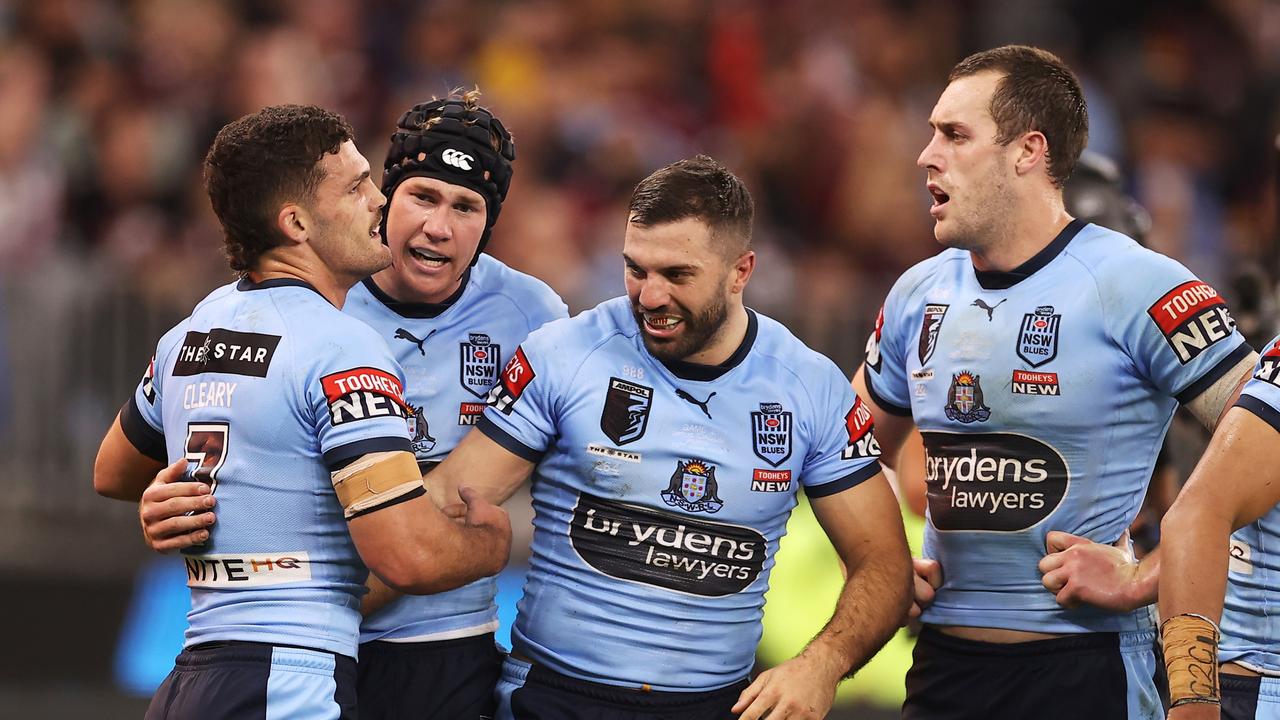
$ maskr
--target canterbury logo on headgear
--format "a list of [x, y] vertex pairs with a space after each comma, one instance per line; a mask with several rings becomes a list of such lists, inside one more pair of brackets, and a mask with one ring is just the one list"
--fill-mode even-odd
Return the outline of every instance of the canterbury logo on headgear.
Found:
[[447, 165], [453, 166], [465, 171], [472, 170], [473, 157], [457, 149], [447, 148], [441, 154], [441, 161]]

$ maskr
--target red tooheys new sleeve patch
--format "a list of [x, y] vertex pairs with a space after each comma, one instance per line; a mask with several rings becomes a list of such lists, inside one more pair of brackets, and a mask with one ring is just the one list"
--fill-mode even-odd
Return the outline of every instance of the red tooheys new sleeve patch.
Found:
[[849, 442], [842, 454], [842, 458], [848, 460], [860, 458], [878, 457], [880, 453], [880, 448], [873, 434], [873, 417], [870, 410], [859, 397], [846, 415], [845, 423], [848, 434]]
[[1224, 301], [1216, 290], [1202, 281], [1195, 280], [1186, 282], [1172, 289], [1153, 304], [1147, 312], [1158, 327], [1181, 363], [1187, 364], [1212, 345], [1231, 335], [1235, 328], [1235, 324]]
[[331, 416], [331, 423], [335, 426], [348, 422], [383, 417], [397, 417], [404, 418], [411, 414], [405, 403], [403, 386], [395, 376], [376, 368], [368, 367], [359, 367], [324, 376], [321, 380]]
[[504, 368], [499, 382], [491, 389], [488, 399], [489, 404], [505, 414], [511, 414], [513, 403], [519, 398], [523, 391], [536, 375], [521, 347], [517, 347], [513, 355]]

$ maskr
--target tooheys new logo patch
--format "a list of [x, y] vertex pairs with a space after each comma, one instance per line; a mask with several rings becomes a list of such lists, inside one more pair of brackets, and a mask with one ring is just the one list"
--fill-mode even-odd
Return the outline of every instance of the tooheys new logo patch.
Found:
[[1007, 433], [956, 433], [928, 431], [922, 433], [926, 454], [927, 496], [931, 523], [939, 530], [1021, 531], [1032, 527], [1043, 520], [1058, 507], [1069, 487], [1069, 470], [1065, 459], [1050, 445], [1029, 436]]
[[845, 423], [849, 440], [847, 447], [842, 451], [842, 459], [849, 460], [864, 458], [878, 457], [881, 453], [881, 449], [873, 433], [873, 415], [858, 396], [845, 418]]
[[321, 382], [328, 404], [332, 425], [336, 426], [349, 422], [384, 417], [408, 418], [412, 412], [405, 402], [403, 386], [395, 376], [376, 368], [368, 367], [359, 367], [321, 377]]
[[575, 506], [569, 532], [572, 546], [581, 558], [594, 569], [611, 577], [705, 597], [720, 597], [742, 592], [757, 579], [763, 568], [767, 547], [765, 537], [752, 528], [666, 513], [644, 507], [607, 500], [583, 493]]
[[1148, 314], [1159, 328], [1180, 362], [1186, 365], [1212, 345], [1231, 335], [1235, 325], [1225, 303], [1216, 290], [1204, 282], [1196, 280], [1186, 282], [1172, 289], [1148, 309]]
[[1062, 315], [1054, 313], [1054, 306], [1047, 305], [1037, 307], [1034, 312], [1025, 314], [1018, 334], [1017, 356], [1033, 368], [1046, 364], [1054, 359], [1058, 351], [1059, 329]]
[[949, 305], [933, 303], [925, 305], [918, 347], [918, 356], [921, 366], [925, 365], [935, 351], [941, 326]]
[[784, 411], [781, 403], [759, 403], [759, 411], [751, 411], [753, 449], [756, 455], [774, 468], [783, 464], [790, 458], [792, 451], [792, 436], [793, 414], [789, 411]]
[[494, 385], [488, 394], [488, 404], [494, 407], [505, 414], [511, 414], [514, 404], [519, 398], [523, 391], [536, 375], [521, 347], [517, 347], [515, 352], [502, 371], [500, 382]]
[[153, 354], [141, 382], [141, 389], [144, 396], [148, 403], [153, 405], [156, 398], [156, 392], [154, 386], [154, 369], [155, 359]]
[[490, 338], [486, 333], [469, 333], [468, 342], [460, 343], [460, 382], [463, 388], [478, 398], [485, 398], [497, 379], [499, 358], [501, 353], [500, 345], [492, 344]]
[[876, 319], [873, 332], [868, 338], [866, 346], [866, 364], [877, 373], [881, 372], [882, 358], [880, 351], [880, 344], [882, 333], [884, 318], [884, 310], [882, 305]]
[[177, 356], [172, 376], [190, 376], [206, 373], [221, 373], [257, 377], [266, 377], [274, 352], [280, 341], [280, 336], [256, 333], [239, 332], [220, 328], [214, 328], [207, 332], [188, 331]]
[[653, 392], [651, 388], [613, 377], [609, 381], [600, 422], [601, 429], [614, 444], [620, 446], [639, 440], [645, 433], [652, 404]]
[[1256, 379], [1280, 387], [1280, 340], [1276, 340], [1266, 349], [1261, 356], [1253, 376]]

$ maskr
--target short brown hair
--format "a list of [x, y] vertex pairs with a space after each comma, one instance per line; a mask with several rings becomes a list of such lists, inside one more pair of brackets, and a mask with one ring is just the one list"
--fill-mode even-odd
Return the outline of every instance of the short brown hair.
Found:
[[223, 227], [225, 249], [231, 269], [243, 274], [252, 269], [262, 254], [287, 240], [275, 222], [276, 213], [284, 202], [311, 202], [325, 175], [319, 164], [324, 155], [338, 152], [342, 144], [355, 136], [351, 127], [340, 115], [316, 106], [281, 105], [268, 107], [227, 124], [218, 133], [205, 159], [205, 182], [212, 206]]
[[1009, 45], [976, 53], [964, 59], [953, 68], [948, 78], [949, 82], [986, 71], [995, 71], [1003, 74], [992, 96], [989, 110], [998, 128], [997, 143], [1004, 145], [1026, 132], [1040, 131], [1048, 141], [1048, 173], [1055, 186], [1061, 188], [1071, 174], [1088, 138], [1088, 118], [1086, 102], [1078, 80], [1062, 60], [1050, 52], [1029, 46]]
[[629, 206], [629, 222], [643, 227], [693, 218], [702, 221], [710, 228], [713, 238], [728, 240], [726, 247], [740, 251], [750, 248], [754, 205], [750, 193], [740, 179], [717, 161], [704, 154], [676, 162], [656, 171], [636, 185]]

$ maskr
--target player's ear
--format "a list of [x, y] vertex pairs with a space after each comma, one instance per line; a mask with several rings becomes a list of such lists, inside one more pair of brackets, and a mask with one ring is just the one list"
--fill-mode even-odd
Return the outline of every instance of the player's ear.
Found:
[[1015, 171], [1019, 176], [1025, 175], [1040, 167], [1047, 171], [1049, 150], [1047, 140], [1043, 133], [1034, 130], [1024, 134], [1021, 138], [1010, 144], [1015, 153], [1014, 163]]
[[754, 251], [750, 250], [746, 250], [738, 257], [733, 266], [733, 280], [731, 292], [735, 294], [739, 294], [743, 292], [754, 270], [756, 258]]
[[309, 232], [313, 226], [314, 220], [306, 210], [299, 204], [290, 202], [283, 205], [279, 208], [276, 218], [277, 228], [294, 243], [299, 244], [307, 241]]

